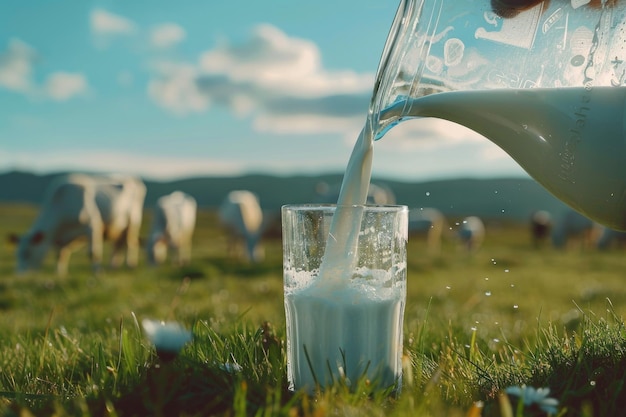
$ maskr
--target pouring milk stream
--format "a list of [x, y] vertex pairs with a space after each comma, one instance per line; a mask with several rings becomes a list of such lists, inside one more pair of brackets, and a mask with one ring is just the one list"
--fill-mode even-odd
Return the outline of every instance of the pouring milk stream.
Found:
[[[339, 334], [349, 327], [361, 345], [376, 342], [373, 338], [400, 339], [400, 346], [393, 344], [383, 356], [372, 356], [371, 360], [382, 362], [392, 371], [382, 380], [389, 385], [401, 376], [400, 366], [402, 330], [387, 323], [402, 323], [404, 286], [390, 289], [384, 297], [374, 298], [352, 285], [360, 219], [358, 212], [342, 210], [342, 206], [365, 204], [370, 180], [374, 140], [379, 139], [396, 124], [412, 118], [437, 117], [461, 124], [481, 134], [502, 148], [535, 179], [558, 198], [589, 217], [612, 228], [626, 230], [626, 88], [621, 85], [626, 76], [626, 5], [584, 0], [542, 2], [530, 8], [492, 10], [492, 0], [402, 0], [384, 49], [365, 126], [357, 140], [346, 170], [336, 212], [330, 230], [323, 262], [316, 277], [309, 286], [285, 295], [288, 331], [300, 328], [296, 363], [289, 365], [290, 379], [300, 386], [313, 386], [312, 370], [326, 384], [334, 378], [337, 350], [346, 358], [362, 354], [363, 346], [356, 346]], [[321, 342], [303, 333], [297, 319], [304, 314], [317, 315], [321, 320], [340, 321], [344, 327], [330, 328], [314, 359], [306, 360], [305, 346]], [[349, 310], [357, 301], [358, 310]]]

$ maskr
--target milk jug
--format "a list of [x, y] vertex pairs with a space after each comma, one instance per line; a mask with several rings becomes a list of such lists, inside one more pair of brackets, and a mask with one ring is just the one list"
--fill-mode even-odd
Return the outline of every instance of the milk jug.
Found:
[[402, 0], [392, 25], [378, 69], [369, 115], [376, 140], [398, 123], [414, 118], [433, 117], [444, 119], [469, 127], [501, 147], [537, 181], [558, 198], [585, 215], [611, 228], [626, 230], [626, 87], [626, 2], [599, 0], [512, 1], [508, 0]]

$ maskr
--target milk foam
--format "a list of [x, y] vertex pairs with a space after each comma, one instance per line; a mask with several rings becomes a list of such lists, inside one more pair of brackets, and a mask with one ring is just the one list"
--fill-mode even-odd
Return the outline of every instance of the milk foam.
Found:
[[285, 289], [285, 295], [314, 296], [321, 296], [337, 300], [345, 300], [351, 297], [361, 301], [374, 300], [382, 300], [395, 297], [398, 291], [403, 291], [405, 287], [405, 279], [399, 279], [398, 274], [403, 273], [406, 268], [406, 262], [395, 267], [393, 271], [375, 270], [357, 267], [348, 281], [342, 281], [326, 279], [318, 279], [319, 271], [285, 271], [284, 278], [288, 284]]

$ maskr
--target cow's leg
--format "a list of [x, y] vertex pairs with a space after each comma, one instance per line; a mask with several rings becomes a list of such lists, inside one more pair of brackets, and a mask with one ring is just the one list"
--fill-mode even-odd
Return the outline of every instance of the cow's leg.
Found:
[[59, 247], [57, 254], [57, 274], [59, 277], [63, 277], [67, 276], [68, 270], [69, 261], [72, 250], [69, 246]]
[[139, 244], [135, 242], [128, 242], [127, 245], [127, 249], [126, 262], [128, 267], [133, 268], [137, 267], [138, 263], [139, 255]]
[[189, 239], [183, 239], [177, 249], [178, 253], [178, 258], [180, 266], [181, 265], [185, 265], [189, 263], [191, 258], [191, 240]]
[[119, 268], [123, 264], [126, 247], [126, 232], [122, 233], [122, 234], [112, 241], [112, 245], [111, 268]]
[[227, 246], [227, 256], [231, 258], [236, 260], [241, 258], [245, 259], [246, 255], [245, 254], [245, 240], [241, 237], [237, 235], [233, 235], [228, 237]]
[[125, 238], [126, 252], [126, 260], [127, 266], [133, 268], [138, 265], [140, 248], [139, 240], [140, 226], [140, 222], [135, 222], [132, 218], [130, 223], [127, 229]]
[[95, 273], [99, 273], [102, 265], [104, 232], [101, 224], [93, 224], [88, 230], [89, 241], [88, 250], [90, 259], [92, 264], [92, 268]]

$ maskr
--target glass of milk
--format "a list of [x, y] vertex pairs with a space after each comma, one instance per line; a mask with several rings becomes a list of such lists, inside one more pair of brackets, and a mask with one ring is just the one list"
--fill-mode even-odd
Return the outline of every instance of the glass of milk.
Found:
[[[403, 347], [403, 320], [406, 298], [406, 247], [408, 232], [408, 210], [406, 206], [351, 205], [345, 206], [312, 204], [308, 205], [287, 205], [282, 207], [284, 288], [287, 331], [287, 372], [291, 391], [303, 389], [310, 393], [338, 382], [353, 386], [362, 376], [380, 388], [394, 387], [400, 389], [402, 372], [401, 363]], [[342, 228], [332, 223], [333, 216], [341, 216]], [[334, 229], [343, 232], [337, 235], [332, 234]], [[326, 253], [327, 246], [335, 253]], [[341, 245], [326, 245], [330, 241]]]

